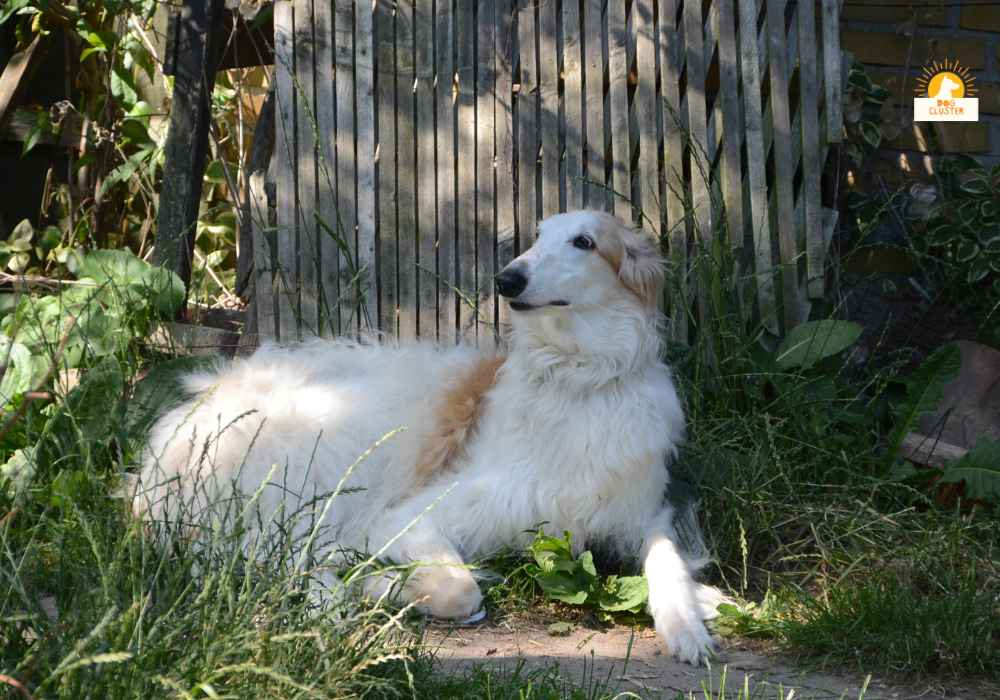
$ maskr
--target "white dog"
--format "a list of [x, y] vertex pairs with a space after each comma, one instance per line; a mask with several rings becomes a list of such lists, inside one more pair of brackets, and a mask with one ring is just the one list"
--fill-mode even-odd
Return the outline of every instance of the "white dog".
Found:
[[[187, 379], [187, 388], [198, 396], [162, 417], [152, 430], [133, 507], [146, 518], [177, 522], [181, 502], [205, 506], [234, 485], [247, 495], [255, 492], [277, 465], [287, 470], [282, 484], [270, 483], [259, 492], [259, 508], [266, 518], [302, 491], [304, 497], [346, 489], [361, 490], [334, 498], [324, 521], [334, 533], [328, 547], [377, 552], [401, 565], [415, 564], [399, 595], [433, 616], [463, 619], [481, 610], [481, 590], [465, 564], [506, 547], [522, 548], [530, 542], [529, 529], [545, 521], [550, 532], [571, 531], [577, 548], [598, 541], [612, 544], [624, 555], [641, 557], [649, 586], [649, 610], [669, 650], [685, 661], [698, 662], [712, 647], [703, 620], [713, 616], [720, 593], [692, 580], [692, 565], [678, 549], [671, 508], [664, 505], [669, 462], [683, 437], [684, 418], [668, 368], [659, 361], [657, 296], [663, 283], [663, 262], [652, 239], [605, 213], [576, 212], [553, 216], [540, 224], [536, 243], [497, 275], [497, 288], [513, 309], [509, 355], [500, 358], [463, 346], [444, 349], [422, 342], [393, 347], [344, 341], [316, 341], [292, 348], [263, 347], [251, 357]], [[363, 461], [357, 458], [381, 440]]]

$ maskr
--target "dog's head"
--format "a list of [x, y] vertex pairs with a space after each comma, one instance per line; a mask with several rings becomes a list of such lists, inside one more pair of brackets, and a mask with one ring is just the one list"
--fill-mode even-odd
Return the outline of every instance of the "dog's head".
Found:
[[533, 246], [504, 268], [496, 278], [497, 290], [506, 298], [516, 315], [565, 313], [634, 304], [645, 312], [654, 312], [663, 282], [664, 268], [654, 238], [606, 213], [594, 211], [579, 211], [551, 216], [540, 223], [536, 241]]

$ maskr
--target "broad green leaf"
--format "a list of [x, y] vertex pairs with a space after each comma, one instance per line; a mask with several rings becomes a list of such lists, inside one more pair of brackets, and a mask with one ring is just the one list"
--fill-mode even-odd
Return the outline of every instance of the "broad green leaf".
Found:
[[29, 244], [34, 235], [34, 229], [28, 219], [22, 219], [14, 228], [8, 237], [8, 242], [13, 243], [25, 242]]
[[956, 248], [955, 259], [957, 263], [962, 264], [967, 263], [975, 258], [979, 253], [980, 249], [977, 243], [967, 238], [963, 238], [958, 244]]
[[55, 462], [64, 454], [81, 453], [81, 448], [86, 448], [85, 453], [90, 452], [96, 447], [107, 444], [119, 428], [124, 410], [124, 377], [118, 361], [113, 357], [107, 357], [86, 372], [78, 386], [71, 391], [64, 402], [45, 425], [45, 439], [38, 442], [42, 464]]
[[860, 123], [860, 127], [861, 135], [871, 148], [878, 148], [882, 141], [882, 133], [880, 128], [873, 122], [865, 120]]
[[0, 25], [4, 24], [8, 19], [22, 10], [30, 4], [31, 0], [7, 0], [0, 8]]
[[598, 602], [599, 607], [608, 612], [638, 611], [648, 598], [648, 582], [644, 576], [629, 576], [625, 577], [609, 576], [601, 590]]
[[919, 368], [910, 375], [906, 382], [906, 397], [895, 409], [896, 425], [890, 436], [885, 468], [889, 471], [898, 454], [903, 438], [911, 431], [922, 416], [934, 410], [942, 398], [944, 386], [959, 372], [961, 364], [961, 355], [957, 345], [950, 344], [940, 348], [930, 355]]
[[126, 109], [131, 109], [138, 100], [138, 96], [133, 83], [133, 79], [129, 71], [122, 66], [116, 65], [112, 68], [110, 84], [112, 95], [118, 99]]
[[779, 347], [775, 359], [777, 365], [780, 369], [787, 370], [799, 368], [807, 369], [822, 360], [842, 351], [854, 343], [862, 333], [862, 327], [856, 323], [834, 320], [821, 320], [800, 324], [789, 333]]
[[949, 483], [965, 481], [965, 495], [970, 498], [976, 498], [996, 502], [1000, 501], [1000, 441], [995, 441], [988, 438], [980, 438], [972, 449], [960, 459], [947, 465], [941, 476], [941, 481]]
[[37, 469], [36, 448], [30, 447], [16, 450], [6, 463], [0, 466], [0, 485], [4, 485], [9, 493], [19, 500], [23, 498], [25, 491], [33, 479]]
[[571, 622], [556, 622], [549, 625], [547, 629], [549, 635], [554, 636], [568, 636], [574, 631], [575, 627]]
[[43, 358], [33, 356], [29, 348], [19, 342], [12, 343], [5, 337], [0, 337], [0, 362], [6, 361], [6, 366], [0, 386], [0, 405], [7, 404], [17, 396], [35, 388], [36, 383], [45, 377], [46, 365]]
[[185, 290], [180, 278], [168, 270], [150, 265], [127, 250], [98, 250], [88, 253], [75, 263], [74, 273], [80, 278], [90, 278], [99, 284], [108, 286], [113, 294], [119, 294], [124, 301], [132, 303], [145, 303], [164, 316], [171, 317], [180, 309], [185, 297]]
[[551, 599], [574, 605], [582, 605], [588, 599], [589, 591], [581, 588], [577, 579], [569, 574], [561, 572], [538, 575], [536, 579], [546, 596]]

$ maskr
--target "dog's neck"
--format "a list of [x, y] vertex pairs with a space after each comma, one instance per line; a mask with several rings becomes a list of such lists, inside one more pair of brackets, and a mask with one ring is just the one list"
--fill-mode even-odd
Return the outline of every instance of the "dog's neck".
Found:
[[661, 343], [657, 318], [630, 305], [623, 305], [619, 308], [604, 307], [591, 311], [585, 310], [543, 312], [515, 320], [511, 336], [510, 354], [503, 369], [533, 383], [559, 383], [565, 387], [586, 392], [597, 390], [640, 373], [659, 361]]

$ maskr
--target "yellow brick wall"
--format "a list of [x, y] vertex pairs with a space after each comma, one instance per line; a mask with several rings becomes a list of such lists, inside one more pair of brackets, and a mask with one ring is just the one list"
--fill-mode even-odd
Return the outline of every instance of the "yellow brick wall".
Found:
[[[898, 110], [890, 116], [904, 127], [897, 137], [885, 143], [887, 150], [921, 151], [930, 134], [943, 152], [966, 152], [980, 157], [988, 164], [1000, 163], [1000, 6], [952, 6], [945, 4], [932, 8], [882, 7], [854, 2], [844, 7], [841, 17], [841, 46], [867, 67], [872, 80], [890, 90], [890, 103]], [[916, 81], [924, 65], [945, 59], [957, 60], [975, 76], [979, 102], [980, 119], [978, 123], [928, 123], [912, 124], [912, 102]]]

